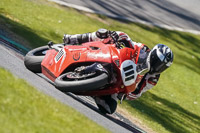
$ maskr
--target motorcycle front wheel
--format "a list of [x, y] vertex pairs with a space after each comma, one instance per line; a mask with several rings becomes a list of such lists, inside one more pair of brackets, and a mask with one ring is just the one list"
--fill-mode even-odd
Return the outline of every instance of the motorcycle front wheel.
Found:
[[55, 87], [64, 92], [81, 92], [86, 91], [95, 90], [99, 89], [107, 84], [108, 84], [108, 75], [105, 73], [98, 73], [82, 74], [81, 76], [76, 74], [75, 72], [69, 72], [62, 75], [57, 78], [56, 77], [55, 83]]
[[39, 47], [32, 50], [28, 52], [24, 58], [24, 63], [26, 67], [26, 68], [35, 73], [41, 73], [41, 63], [44, 58], [46, 54], [46, 51], [50, 49], [49, 48], [48, 46], [41, 46], [43, 47]]

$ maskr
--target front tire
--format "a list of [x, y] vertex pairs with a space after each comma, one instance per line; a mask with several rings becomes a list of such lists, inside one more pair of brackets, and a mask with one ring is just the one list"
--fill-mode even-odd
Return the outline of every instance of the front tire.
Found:
[[24, 63], [26, 67], [26, 68], [35, 73], [41, 73], [41, 63], [44, 58], [46, 54], [46, 51], [50, 48], [47, 46], [41, 46], [43, 47], [39, 47], [32, 50], [28, 52], [24, 58]]
[[66, 73], [62, 75], [57, 78], [56, 77], [55, 83], [55, 87], [64, 92], [80, 92], [87, 91], [96, 90], [106, 85], [107, 83], [108, 85], [108, 75], [105, 73], [97, 74], [94, 76], [90, 77], [86, 79], [76, 80], [78, 79], [71, 80], [67, 78], [66, 78], [68, 73]]

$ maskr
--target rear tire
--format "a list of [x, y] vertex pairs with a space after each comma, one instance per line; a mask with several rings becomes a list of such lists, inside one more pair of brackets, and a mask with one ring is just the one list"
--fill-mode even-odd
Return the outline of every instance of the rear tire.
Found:
[[106, 96], [102, 96], [101, 99], [105, 100], [105, 102], [109, 107], [110, 111], [106, 110], [104, 106], [97, 103], [95, 99], [96, 105], [97, 105], [99, 110], [100, 110], [101, 113], [106, 114], [112, 114], [116, 111], [117, 107], [117, 101], [110, 96], [112, 95], [108, 95]]
[[106, 73], [102, 73], [90, 78], [81, 80], [67, 81], [63, 80], [64, 77], [66, 77], [67, 73], [66, 73], [62, 75], [57, 78], [56, 77], [55, 83], [55, 87], [64, 92], [81, 92], [85, 91], [96, 90], [106, 85], [107, 83], [108, 85], [108, 75]]
[[41, 73], [41, 63], [44, 58], [46, 54], [46, 51], [50, 48], [47, 46], [41, 46], [43, 47], [39, 47], [32, 50], [28, 52], [24, 58], [24, 63], [26, 67], [26, 68], [35, 73]]

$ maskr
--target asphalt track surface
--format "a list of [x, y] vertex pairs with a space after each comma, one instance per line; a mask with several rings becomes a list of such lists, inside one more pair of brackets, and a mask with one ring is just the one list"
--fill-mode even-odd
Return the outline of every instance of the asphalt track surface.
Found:
[[127, 20], [134, 22], [137, 22], [149, 25], [152, 25], [160, 27], [169, 29], [182, 31], [189, 32], [197, 34], [200, 34], [200, 0], [50, 0], [48, 1], [53, 1], [63, 5], [85, 11], [94, 13], [103, 14], [110, 17], [118, 19]]
[[45, 78], [46, 77], [41, 74], [35, 74], [26, 69], [24, 65], [23, 60], [24, 56], [23, 53], [14, 48], [12, 48], [14, 47], [6, 44], [8, 44], [5, 40], [4, 42], [0, 41], [0, 67], [2, 67], [8, 70], [15, 75], [20, 78], [25, 80], [31, 85], [38, 89], [40, 91], [52, 97], [53, 97], [63, 103], [75, 109], [90, 119], [109, 130], [114, 133], [130, 133], [132, 132], [137, 133], [146, 132], [144, 131], [143, 131], [132, 123], [127, 119], [122, 116], [118, 113], [117, 112], [112, 115], [104, 115], [99, 112], [92, 98], [88, 97], [81, 96], [77, 96], [71, 93], [63, 93], [55, 88], [52, 84], [52, 83], [45, 79]]

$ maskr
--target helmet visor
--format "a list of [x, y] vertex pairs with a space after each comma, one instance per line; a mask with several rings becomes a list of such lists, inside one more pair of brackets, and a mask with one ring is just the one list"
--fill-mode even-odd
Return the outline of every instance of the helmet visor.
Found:
[[137, 71], [140, 75], [144, 75], [149, 71], [149, 67], [147, 66], [150, 66], [146, 63], [148, 63], [147, 60], [148, 53], [143, 51], [144, 50], [140, 50], [140, 53], [137, 64]]
[[153, 56], [157, 54], [153, 53], [157, 51], [155, 49], [152, 53], [152, 55], [150, 59], [150, 73], [160, 73], [167, 69], [169, 67], [165, 65], [167, 64], [165, 62], [160, 60], [158, 57], [159, 56]]

